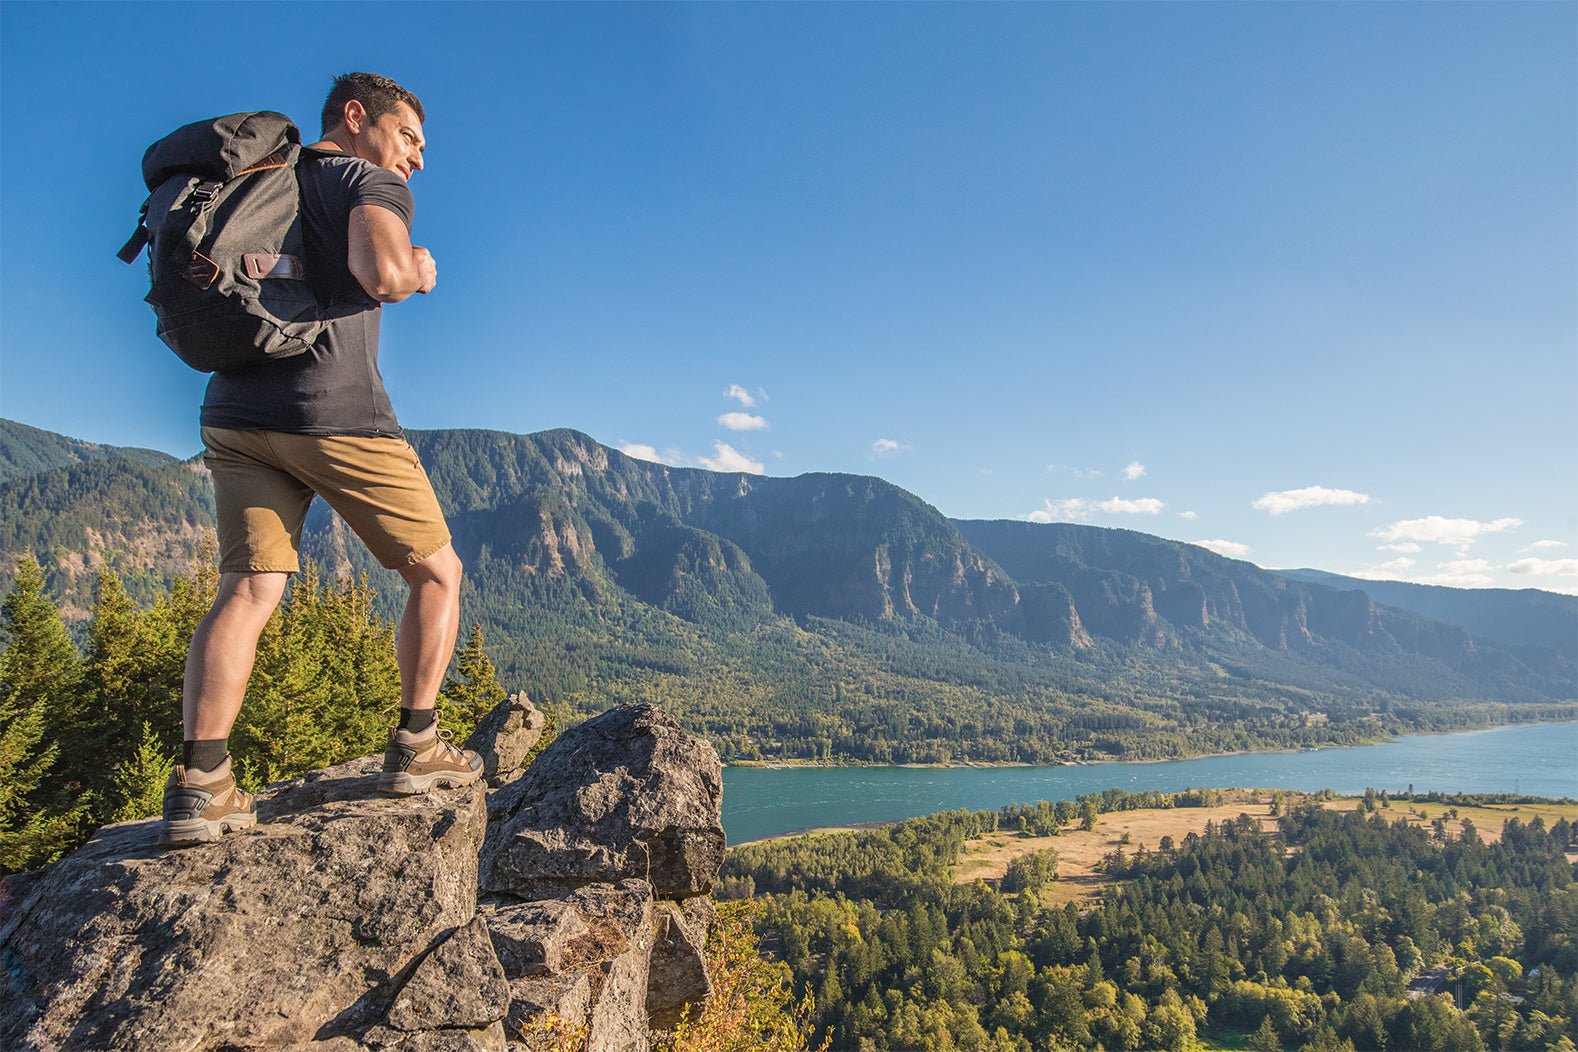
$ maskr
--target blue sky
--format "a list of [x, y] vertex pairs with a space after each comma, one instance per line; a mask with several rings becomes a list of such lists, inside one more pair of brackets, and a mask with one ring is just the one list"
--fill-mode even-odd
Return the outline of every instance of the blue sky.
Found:
[[440, 262], [438, 290], [384, 312], [382, 366], [400, 419], [408, 427], [577, 428], [608, 444], [680, 464], [881, 474], [955, 516], [1067, 518], [1204, 542], [1261, 563], [1447, 583], [1578, 590], [1578, 50], [1574, 4], [395, 4], [100, 5], [6, 2], [0, 18], [0, 416], [97, 441], [195, 453], [202, 383], [154, 339], [143, 270], [113, 259], [143, 197], [137, 166], [146, 143], [187, 121], [241, 109], [279, 108], [312, 131], [331, 74], [367, 68], [399, 78], [426, 103], [429, 169], [415, 177], [416, 233]]

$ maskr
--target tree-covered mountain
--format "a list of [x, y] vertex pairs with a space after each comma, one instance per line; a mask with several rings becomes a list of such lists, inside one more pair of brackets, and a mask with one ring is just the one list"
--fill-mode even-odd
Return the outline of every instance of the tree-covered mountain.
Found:
[[1477, 637], [1512, 645], [1532, 645], [1554, 649], [1571, 661], [1578, 661], [1578, 597], [1536, 589], [1461, 588], [1396, 581], [1365, 580], [1308, 568], [1276, 570], [1280, 576], [1343, 590], [1364, 591], [1377, 602], [1461, 626]]
[[[1568, 713], [1577, 690], [1573, 662], [1550, 647], [1507, 647], [1354, 592], [1290, 580], [1199, 548], [1127, 531], [1060, 524], [952, 522], [917, 497], [878, 478], [833, 474], [778, 478], [671, 467], [634, 459], [568, 429], [521, 436], [485, 430], [408, 432], [433, 480], [467, 569], [464, 618], [482, 623], [502, 679], [568, 711], [597, 711], [616, 700], [655, 699], [713, 738], [727, 758], [789, 756], [889, 761], [1042, 760], [1115, 755], [1145, 757], [1230, 749], [1358, 741], [1403, 728], [1449, 727]], [[113, 455], [0, 482], [0, 556], [32, 547], [69, 607], [88, 609], [96, 564], [177, 578], [201, 558], [212, 490], [199, 466]], [[404, 590], [320, 503], [308, 518], [303, 551], [332, 573], [366, 573], [393, 614]]]
[[0, 419], [0, 482], [54, 468], [112, 457], [132, 459], [158, 465], [173, 463], [178, 459], [163, 452], [135, 447], [122, 447], [88, 442], [46, 431], [6, 419]]

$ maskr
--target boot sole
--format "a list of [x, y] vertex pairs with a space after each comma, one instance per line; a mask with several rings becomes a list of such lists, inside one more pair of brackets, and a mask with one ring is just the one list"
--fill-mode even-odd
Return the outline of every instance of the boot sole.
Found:
[[218, 841], [224, 835], [257, 826], [257, 817], [255, 812], [231, 814], [215, 820], [194, 819], [167, 821], [161, 822], [158, 846], [163, 847], [183, 846]]
[[453, 788], [471, 784], [481, 777], [482, 771], [437, 771], [422, 775], [415, 775], [405, 772], [381, 772], [376, 786], [380, 792], [392, 795], [415, 795], [424, 794], [439, 786]]

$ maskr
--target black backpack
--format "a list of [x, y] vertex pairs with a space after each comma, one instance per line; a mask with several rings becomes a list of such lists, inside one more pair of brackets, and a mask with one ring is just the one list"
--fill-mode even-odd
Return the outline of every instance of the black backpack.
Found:
[[319, 152], [302, 148], [299, 130], [282, 114], [264, 111], [229, 115], [184, 126], [148, 147], [141, 166], [149, 194], [136, 232], [117, 255], [129, 265], [149, 245], [150, 291], [146, 298], [156, 314], [158, 336], [188, 365], [204, 373], [236, 371], [308, 351], [328, 319], [307, 278], [296, 165]]

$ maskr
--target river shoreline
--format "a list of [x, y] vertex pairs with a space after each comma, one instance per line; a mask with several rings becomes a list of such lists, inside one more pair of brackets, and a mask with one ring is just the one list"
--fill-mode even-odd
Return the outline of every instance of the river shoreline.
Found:
[[965, 769], [1004, 770], [1039, 768], [1087, 767], [1108, 764], [1159, 764], [1183, 761], [1226, 757], [1307, 753], [1330, 749], [1360, 748], [1390, 743], [1406, 738], [1480, 733], [1504, 728], [1542, 725], [1555, 726], [1578, 724], [1578, 720], [1530, 720], [1451, 730], [1425, 730], [1393, 735], [1385, 735], [1350, 743], [1327, 743], [1321, 745], [1192, 753], [1157, 758], [1125, 759], [1118, 757], [1083, 760], [1061, 760], [1042, 763], [1007, 761], [963, 761], [944, 763], [887, 763], [853, 760], [835, 762], [797, 759], [732, 761], [723, 764], [724, 768], [746, 770], [779, 770], [806, 769], [823, 770], [856, 769], [957, 770]]

